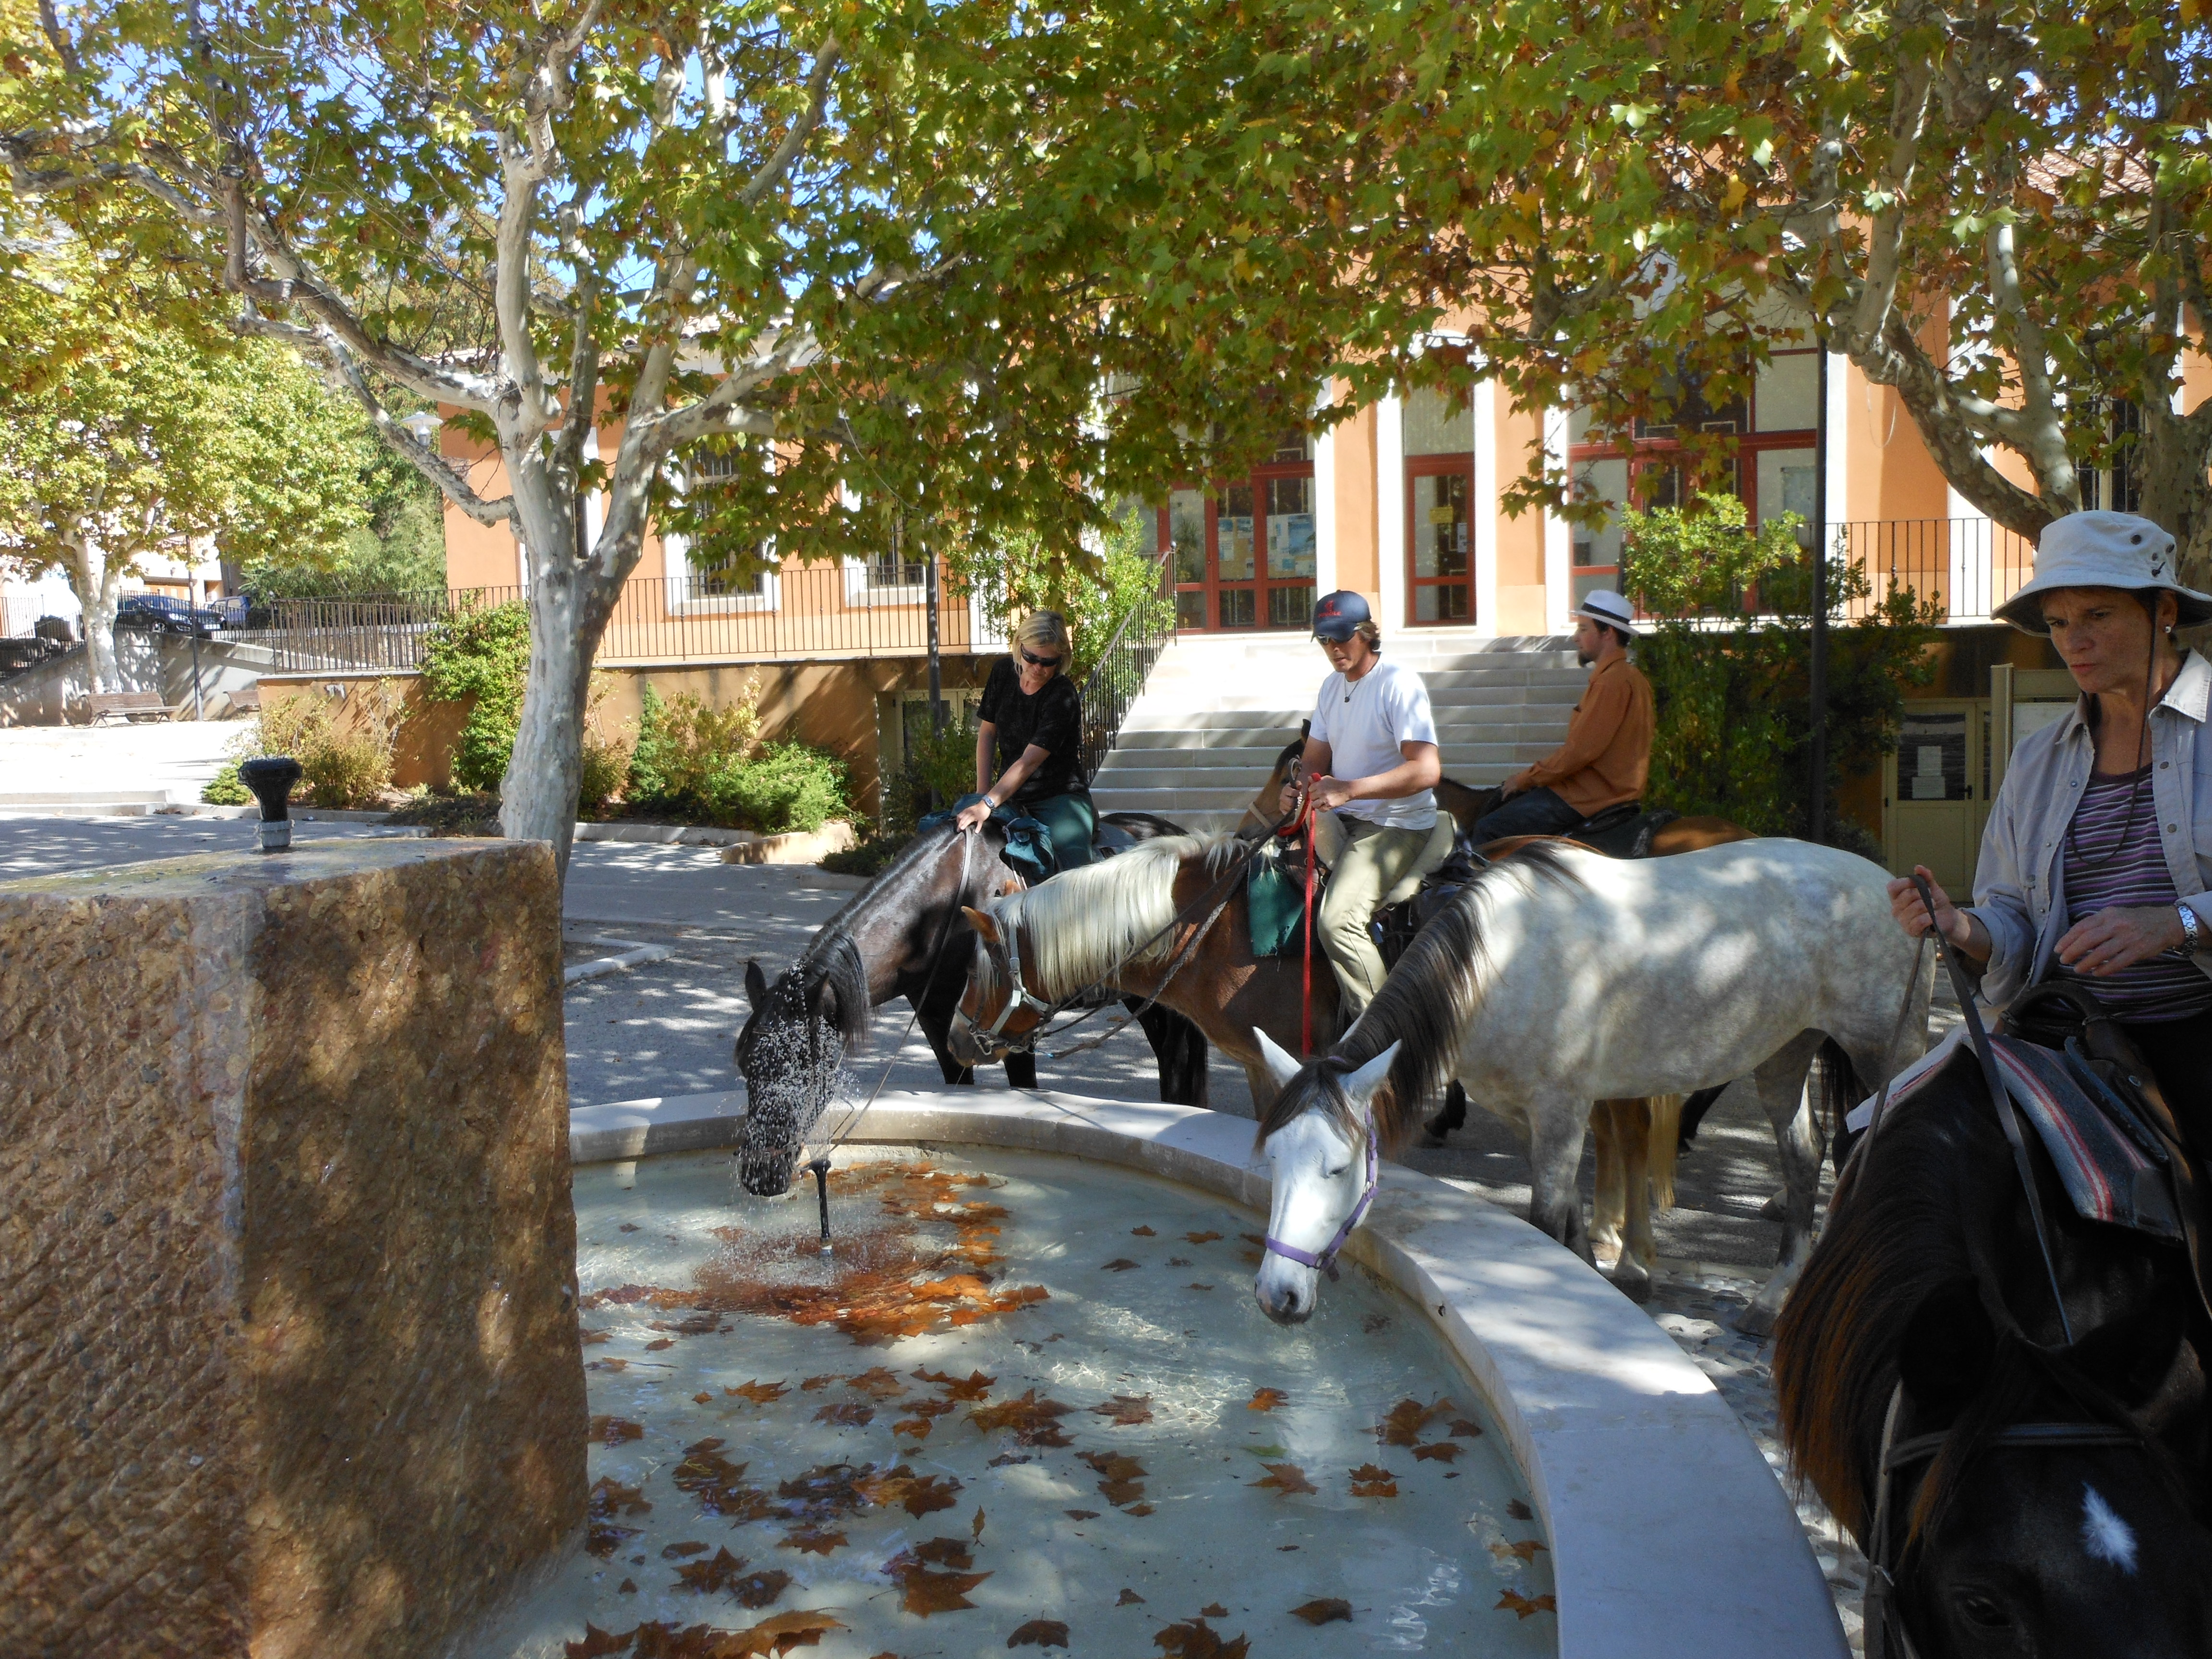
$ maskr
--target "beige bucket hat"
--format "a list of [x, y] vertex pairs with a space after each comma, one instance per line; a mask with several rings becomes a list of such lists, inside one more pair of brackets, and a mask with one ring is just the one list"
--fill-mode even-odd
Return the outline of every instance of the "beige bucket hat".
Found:
[[2212, 596], [2183, 586], [2174, 576], [2175, 538], [2153, 521], [2137, 515], [2106, 511], [2086, 511], [2056, 519], [2043, 531], [2035, 558], [2033, 578], [1995, 612], [1997, 617], [2024, 631], [2047, 635], [2039, 599], [2054, 589], [2098, 586], [2128, 590], [2163, 589], [2177, 594], [2180, 625], [2190, 625], [2212, 620]]

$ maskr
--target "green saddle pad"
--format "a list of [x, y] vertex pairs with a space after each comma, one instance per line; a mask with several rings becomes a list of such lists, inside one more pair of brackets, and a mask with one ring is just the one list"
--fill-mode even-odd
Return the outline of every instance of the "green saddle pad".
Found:
[[[1279, 858], [1262, 857], [1253, 860], [1247, 874], [1247, 896], [1253, 955], [1258, 958], [1293, 957], [1303, 953], [1304, 879], [1283, 868]], [[1317, 886], [1316, 901], [1318, 905], [1321, 889]]]

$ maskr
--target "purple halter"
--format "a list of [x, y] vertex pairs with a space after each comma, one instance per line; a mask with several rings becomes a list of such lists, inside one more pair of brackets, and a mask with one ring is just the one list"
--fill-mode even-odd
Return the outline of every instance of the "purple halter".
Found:
[[1320, 1252], [1309, 1252], [1283, 1243], [1270, 1235], [1264, 1239], [1264, 1249], [1311, 1268], [1325, 1271], [1333, 1280], [1338, 1277], [1335, 1259], [1369, 1209], [1379, 1186], [1379, 1169], [1375, 1132], [1371, 1125], [1366, 1137], [1365, 1169], [1363, 1192], [1352, 1212]]

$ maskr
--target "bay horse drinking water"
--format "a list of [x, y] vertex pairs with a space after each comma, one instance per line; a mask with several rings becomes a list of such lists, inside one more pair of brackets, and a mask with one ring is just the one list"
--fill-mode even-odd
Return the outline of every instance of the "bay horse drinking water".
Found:
[[[1479, 872], [1424, 927], [1363, 1016], [1324, 1059], [1303, 1064], [1277, 1049], [1266, 1054], [1279, 1089], [1259, 1128], [1274, 1176], [1270, 1246], [1255, 1287], [1264, 1311], [1286, 1323], [1310, 1316], [1319, 1289], [1315, 1259], [1373, 1192], [1367, 1149], [1395, 1146], [1449, 1078], [1495, 1113], [1527, 1122], [1534, 1176], [1530, 1221], [1589, 1259], [1576, 1176], [1591, 1099], [1656, 1096], [1748, 1075], [1776, 1131], [1790, 1182], [1781, 1264], [1740, 1325], [1767, 1328], [1811, 1249], [1820, 1146], [1802, 1088], [1814, 1052], [1831, 1041], [1845, 1063], [1822, 1070], [1879, 1082], [1923, 1048], [1929, 974], [1890, 915], [1886, 872], [1850, 853], [1796, 841], [1758, 839], [1658, 860], [1613, 860], [1557, 842], [1536, 842]], [[1899, 988], [1911, 982], [1911, 1000], [1898, 1043]]]
[[[920, 832], [872, 882], [821, 927], [799, 958], [771, 984], [755, 960], [746, 965], [746, 988], [751, 1011], [735, 1042], [735, 1060], [747, 1088], [747, 1116], [738, 1157], [741, 1185], [757, 1195], [773, 1196], [787, 1190], [802, 1144], [833, 1091], [842, 1058], [866, 1046], [872, 1008], [898, 997], [908, 999], [948, 1085], [972, 1084], [972, 1069], [949, 1054], [945, 1033], [960, 994], [969, 943], [960, 909], [1023, 888], [1024, 878], [1003, 860], [1005, 830], [988, 823], [964, 836], [949, 824]], [[1141, 1020], [1159, 1064], [1161, 1099], [1176, 1103], [1203, 1103], [1206, 1068], [1206, 1042], [1188, 1023], [1163, 1008], [1148, 1012]], [[1139, 814], [1114, 814], [1102, 824], [1101, 847], [1132, 847], [1176, 826]], [[1035, 1060], [1018, 1054], [1006, 1060], [1010, 1086], [1036, 1088]]]
[[[1863, 1139], [1837, 1183], [1825, 1232], [1777, 1327], [1774, 1366], [1782, 1432], [1792, 1462], [1872, 1559], [1887, 1565], [1906, 1642], [1889, 1634], [1888, 1659], [2094, 1655], [2164, 1659], [2212, 1653], [2212, 1413], [2206, 1400], [2212, 1340], [2184, 1245], [2077, 1216], [2037, 1132], [2023, 1135], [2073, 1338], [2062, 1328], [2021, 1178], [1972, 1054], [1963, 1051]], [[1879, 1530], [1876, 1498], [1885, 1462], [1892, 1472]], [[1869, 1655], [1878, 1651], [1870, 1605]]]

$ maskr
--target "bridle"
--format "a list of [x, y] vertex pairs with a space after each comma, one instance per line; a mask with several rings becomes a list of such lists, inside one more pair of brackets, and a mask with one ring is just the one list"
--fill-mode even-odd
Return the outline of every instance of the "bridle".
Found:
[[[1869, 1544], [1869, 1574], [1863, 1601], [1865, 1659], [1920, 1659], [1897, 1605], [1901, 1559], [1892, 1541], [1893, 1477], [1898, 1471], [1936, 1460], [1954, 1433], [1949, 1428], [1897, 1441], [1894, 1433], [1903, 1402], [1904, 1387], [1901, 1380], [1893, 1389], [1885, 1417], [1878, 1457], [1875, 1512]], [[2149, 1449], [2142, 1434], [2106, 1423], [2028, 1422], [2010, 1425], [1984, 1438], [1983, 1446], [2034, 1450], [2109, 1446], [2129, 1446]]]
[[1327, 1273], [1333, 1281], [1339, 1277], [1335, 1259], [1370, 1206], [1379, 1188], [1379, 1164], [1376, 1134], [1371, 1124], [1365, 1136], [1364, 1188], [1356, 1206], [1325, 1246], [1317, 1252], [1310, 1252], [1282, 1242], [1270, 1234], [1264, 1238], [1264, 1252], [1281, 1255], [1300, 1265]]

